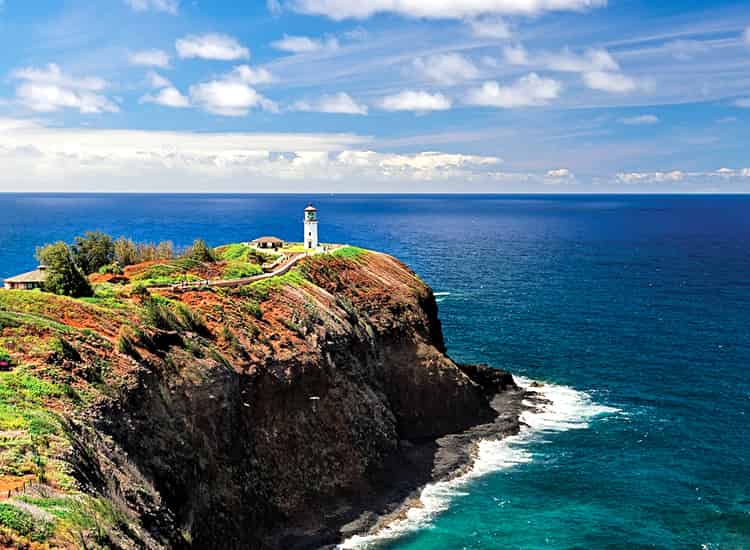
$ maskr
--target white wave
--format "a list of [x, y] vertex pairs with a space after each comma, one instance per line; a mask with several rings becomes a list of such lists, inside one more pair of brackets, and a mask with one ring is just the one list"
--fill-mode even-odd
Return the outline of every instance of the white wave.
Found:
[[587, 428], [591, 420], [599, 415], [619, 413], [619, 409], [594, 403], [588, 394], [565, 386], [546, 384], [536, 387], [532, 380], [522, 377], [515, 377], [516, 383], [523, 388], [536, 392], [542, 401], [538, 403], [530, 401], [526, 403], [532, 408], [521, 413], [521, 421], [526, 424], [517, 435], [498, 440], [487, 440], [479, 442], [477, 456], [470, 470], [453, 480], [429, 484], [422, 489], [418, 503], [407, 510], [403, 517], [390, 522], [376, 533], [352, 536], [337, 547], [341, 549], [364, 549], [373, 548], [430, 525], [433, 518], [448, 509], [452, 500], [467, 493], [461, 490], [472, 479], [494, 472], [532, 461], [534, 455], [525, 447], [530, 443], [541, 440], [548, 433]]
[[451, 295], [451, 292], [435, 292], [434, 295], [436, 298], [436, 303], [440, 303], [444, 301], [447, 297]]

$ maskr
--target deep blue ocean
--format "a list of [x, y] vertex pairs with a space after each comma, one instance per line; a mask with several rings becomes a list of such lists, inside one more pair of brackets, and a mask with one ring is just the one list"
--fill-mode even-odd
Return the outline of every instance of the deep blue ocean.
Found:
[[750, 548], [750, 196], [234, 196], [0, 195], [0, 278], [35, 267], [34, 246], [96, 229], [141, 240], [171, 240], [182, 246], [201, 236], [214, 246], [271, 233], [288, 240], [302, 240], [302, 210], [311, 198], [319, 209], [321, 241], [346, 242], [394, 254], [415, 269], [439, 294], [441, 318], [450, 354], [459, 361], [488, 363], [531, 379], [547, 381], [563, 398], [555, 412], [520, 441], [484, 449], [485, 470], [458, 486], [440, 489], [439, 503], [399, 537], [383, 538], [375, 546], [402, 550], [447, 549]]

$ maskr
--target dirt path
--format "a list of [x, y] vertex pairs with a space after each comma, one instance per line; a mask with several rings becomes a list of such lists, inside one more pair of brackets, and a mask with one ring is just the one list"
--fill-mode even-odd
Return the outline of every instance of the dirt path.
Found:
[[239, 279], [221, 280], [210, 280], [194, 282], [181, 283], [170, 285], [161, 285], [148, 288], [169, 288], [174, 291], [181, 291], [198, 288], [207, 287], [219, 287], [224, 288], [241, 286], [282, 275], [286, 273], [303, 258], [307, 257], [308, 253], [300, 253], [291, 255], [287, 262], [286, 262], [272, 272]]

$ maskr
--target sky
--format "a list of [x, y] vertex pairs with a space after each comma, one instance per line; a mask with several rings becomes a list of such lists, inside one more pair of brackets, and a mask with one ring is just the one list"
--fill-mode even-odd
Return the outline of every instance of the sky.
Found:
[[0, 192], [109, 192], [482, 193], [750, 193], [750, 3], [695, 0], [33, 0], [0, 0]]

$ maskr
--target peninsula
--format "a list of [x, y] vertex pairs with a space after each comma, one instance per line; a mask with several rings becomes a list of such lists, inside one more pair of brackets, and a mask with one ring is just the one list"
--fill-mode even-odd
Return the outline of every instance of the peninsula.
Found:
[[22, 547], [85, 548], [315, 548], [340, 542], [346, 536], [370, 529], [424, 484], [456, 474], [470, 462], [473, 445], [479, 437], [498, 437], [517, 431], [521, 393], [508, 373], [486, 367], [458, 365], [447, 356], [434, 295], [415, 273], [391, 256], [350, 246], [292, 245], [262, 241], [207, 248], [198, 243], [179, 257], [141, 261], [125, 267], [109, 267], [87, 277], [91, 292], [80, 298], [35, 290], [1, 290], [0, 300], [0, 543]]

